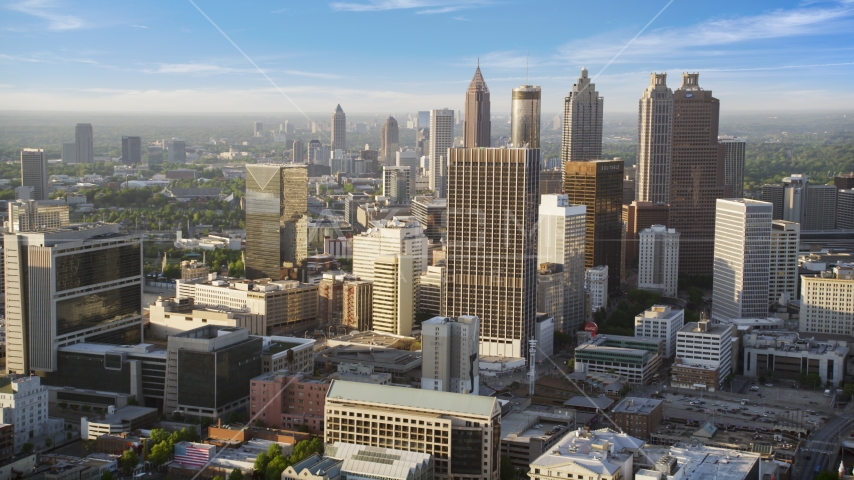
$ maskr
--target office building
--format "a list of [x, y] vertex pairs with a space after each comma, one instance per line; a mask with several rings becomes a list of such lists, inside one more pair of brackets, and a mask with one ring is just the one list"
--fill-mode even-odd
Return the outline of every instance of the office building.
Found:
[[374, 281], [374, 261], [378, 256], [400, 254], [409, 256], [413, 258], [414, 268], [413, 274], [417, 277], [422, 274], [427, 265], [428, 238], [424, 235], [422, 225], [413, 217], [407, 216], [395, 217], [383, 223], [381, 227], [372, 228], [364, 233], [353, 237], [353, 274], [364, 280]]
[[343, 308], [343, 287], [344, 275], [337, 275], [324, 273], [322, 278], [318, 285], [318, 321], [321, 327], [332, 325], [340, 325]]
[[607, 308], [609, 295], [609, 267], [606, 265], [602, 266], [590, 267], [585, 270], [585, 290], [590, 297], [591, 305], [591, 311], [595, 312], [602, 308]]
[[263, 136], [263, 123], [261, 122], [253, 122], [253, 136], [255, 137], [259, 137]]
[[491, 126], [490, 103], [490, 93], [478, 65], [466, 93], [464, 122], [463, 129], [463, 148], [491, 147]]
[[66, 202], [59, 200], [48, 200], [38, 201], [30, 200], [22, 201], [8, 201], [8, 233], [52, 230], [69, 225], [69, 208]]
[[176, 299], [159, 297], [153, 304], [149, 305], [149, 318], [147, 326], [146, 337], [164, 339], [171, 335], [206, 325], [214, 325], [226, 327], [240, 327], [247, 328], [254, 335], [262, 335], [266, 333], [263, 315], [253, 314], [243, 311], [214, 306], [202, 306], [196, 307], [190, 299]]
[[620, 284], [622, 256], [622, 184], [624, 163], [620, 160], [596, 160], [580, 162], [567, 162], [564, 167], [565, 173], [564, 188], [570, 205], [586, 205], [586, 215], [585, 267], [608, 266], [610, 277], [609, 289], [616, 292], [620, 290]]
[[769, 288], [768, 305], [776, 305], [787, 306], [789, 301], [798, 299], [798, 252], [800, 236], [800, 224], [781, 220], [773, 220], [771, 226], [771, 238]]
[[48, 390], [42, 385], [38, 376], [24, 376], [16, 378], [0, 378], [0, 424], [13, 425], [14, 435], [14, 452], [20, 452], [25, 444], [36, 438], [48, 437], [52, 441], [57, 440], [54, 436], [63, 434], [64, 426], [63, 420], [48, 417]]
[[557, 330], [566, 333], [577, 332], [582, 326], [585, 318], [584, 305], [584, 266], [585, 258], [584, 251], [586, 239], [586, 209], [585, 205], [571, 206], [566, 195], [541, 195], [538, 220], [538, 264], [551, 263], [561, 266], [561, 277], [559, 282], [561, 289], [561, 311], [552, 311], [542, 310], [554, 316]]
[[638, 152], [636, 184], [636, 200], [640, 202], [650, 202], [654, 204], [668, 204], [670, 200], [674, 101], [673, 91], [666, 85], [666, 73], [650, 73], [650, 84], [644, 92], [639, 102]]
[[373, 283], [368, 281], [360, 280], [348, 280], [344, 281], [342, 292], [342, 319], [341, 323], [352, 329], [363, 331], [372, 330], [373, 298]]
[[78, 123], [75, 128], [75, 136], [76, 152], [74, 157], [74, 163], [94, 163], [94, 152], [93, 129], [91, 124], [82, 124]]
[[151, 166], [158, 165], [162, 165], [164, 160], [163, 153], [163, 148], [159, 146], [148, 146], [147, 149], [146, 165]]
[[748, 333], [742, 336], [744, 376], [754, 378], [761, 376], [772, 376], [776, 378], [797, 381], [801, 375], [818, 374], [821, 378], [821, 385], [841, 386], [843, 378], [846, 360], [850, 352], [849, 342], [842, 340], [817, 340], [806, 335], [801, 336], [796, 332], [773, 331]]
[[512, 90], [511, 116], [511, 143], [514, 148], [540, 149], [541, 88], [539, 86], [523, 85]]
[[635, 317], [635, 337], [644, 337], [659, 338], [664, 340], [664, 356], [671, 359], [676, 353], [677, 333], [684, 325], [684, 310], [678, 309], [674, 309], [670, 306], [666, 305], [655, 305]]
[[576, 371], [588, 374], [610, 374], [618, 376], [622, 381], [633, 384], [649, 384], [663, 361], [664, 340], [655, 338], [627, 337], [608, 335], [598, 335], [591, 340], [577, 347], [575, 351], [575, 359]]
[[588, 75], [588, 71], [585, 66], [581, 71], [581, 75], [564, 101], [564, 112], [561, 151], [561, 162], [582, 161], [602, 159], [602, 131], [604, 98], [600, 97]]
[[710, 90], [704, 90], [699, 87], [697, 74], [684, 73], [682, 86], [674, 92], [672, 140], [672, 153], [670, 173], [670, 222], [667, 226], [679, 232], [681, 241], [679, 267], [681, 273], [689, 275], [712, 275], [714, 268], [714, 244], [716, 199], [730, 197], [730, 190], [724, 183], [724, 147], [717, 142], [720, 104]]
[[76, 164], [76, 142], [63, 142], [61, 152], [62, 157], [61, 158], [63, 164]]
[[441, 198], [433, 198], [425, 196], [418, 196], [413, 199], [411, 208], [412, 214], [423, 227], [425, 236], [432, 242], [440, 242], [446, 237], [447, 219], [447, 199]]
[[141, 138], [138, 136], [122, 136], [122, 163], [128, 165], [142, 165], [142, 157]]
[[834, 176], [833, 184], [836, 188], [840, 190], [845, 189], [854, 189], [854, 172], [850, 173], [842, 174]]
[[718, 199], [715, 223], [712, 320], [726, 320], [736, 318], [765, 318], [769, 310], [769, 281], [773, 206], [766, 202], [747, 199]]
[[563, 322], [563, 313], [565, 300], [564, 295], [564, 276], [563, 265], [546, 262], [538, 264], [537, 287], [537, 312], [551, 316], [560, 326]]
[[446, 296], [442, 316], [475, 315], [479, 317], [481, 334], [480, 352], [481, 356], [526, 357], [526, 341], [531, 338], [536, 314], [537, 236], [537, 208], [539, 201], [538, 150], [515, 148], [484, 148], [472, 149], [450, 148], [448, 195], [446, 261]]
[[43, 149], [34, 149], [26, 148], [21, 151], [20, 157], [21, 161], [21, 185], [34, 188], [29, 200], [47, 200], [49, 196], [47, 162], [46, 156]]
[[431, 110], [430, 115], [430, 136], [429, 140], [430, 150], [430, 162], [429, 187], [437, 198], [446, 198], [446, 183], [448, 164], [448, 150], [453, 147], [454, 135], [454, 111], [447, 109]]
[[[854, 264], [848, 263], [842, 263], [815, 276], [801, 275], [801, 304], [799, 332], [827, 333], [845, 335], [854, 335]], [[9, 302], [9, 293], [7, 284], [7, 310]]]
[[57, 347], [69, 342], [92, 341], [117, 344], [131, 344], [140, 341], [142, 329], [142, 253], [140, 236], [119, 233], [118, 226], [113, 224], [89, 224], [70, 226], [43, 232], [7, 233], [4, 238], [6, 301], [7, 374], [27, 374], [32, 371], [54, 371], [57, 367]]
[[725, 380], [728, 375], [733, 372], [732, 359], [732, 335], [733, 329], [732, 325], [714, 324], [706, 320], [688, 323], [677, 332], [676, 355], [676, 360], [672, 368], [672, 382], [674, 387], [690, 389], [702, 389], [708, 391], [715, 391]]
[[389, 203], [397, 205], [410, 203], [414, 192], [409, 188], [413, 182], [412, 175], [412, 168], [407, 166], [383, 166], [383, 195], [388, 198]]
[[185, 140], [173, 138], [172, 140], [166, 141], [164, 142], [168, 153], [168, 163], [177, 164], [182, 164], [186, 163], [186, 144]]
[[414, 196], [417, 189], [416, 186], [416, 182], [419, 166], [419, 159], [415, 151], [414, 151], [407, 148], [403, 150], [395, 152], [394, 162], [387, 165], [401, 167], [410, 167], [410, 172], [409, 176], [410, 180], [409, 188], [411, 196]]
[[638, 257], [640, 242], [640, 232], [655, 225], [669, 225], [669, 205], [665, 204], [654, 204], [650, 202], [641, 202], [633, 201], [622, 206], [622, 221], [625, 226], [625, 252], [624, 259], [626, 267], [632, 265]]
[[279, 429], [296, 430], [304, 426], [310, 434], [318, 435], [323, 433], [323, 425], [325, 398], [330, 385], [329, 380], [317, 378], [305, 374], [291, 373], [288, 369], [260, 374], [250, 380], [250, 396], [249, 415], [262, 421], [266, 427]]
[[346, 138], [346, 134], [347, 126], [345, 114], [339, 103], [331, 117], [331, 151], [339, 150], [347, 151]]
[[663, 409], [664, 401], [652, 398], [632, 397], [626, 397], [613, 408], [611, 415], [616, 425], [623, 433], [639, 439], [649, 440], [650, 435], [653, 431], [663, 420]]
[[395, 164], [395, 154], [399, 149], [399, 130], [397, 120], [390, 115], [381, 128], [380, 135], [379, 160], [386, 166]]
[[643, 461], [642, 450], [646, 442], [625, 433], [618, 433], [609, 429], [590, 430], [586, 428], [570, 432], [555, 446], [530, 464], [530, 477], [535, 480], [557, 480], [594, 478], [604, 480], [632, 479], [634, 468], [634, 461]]
[[[293, 220], [297, 222], [291, 225], [294, 250], [302, 251], [303, 239], [297, 236], [300, 218], [294, 219], [294, 215], [303, 215], [307, 210], [308, 184], [307, 169], [305, 165], [290, 165], [257, 164], [245, 166], [247, 174], [246, 213], [246, 278], [253, 279], [262, 278], [281, 279], [285, 250], [282, 239], [286, 222]], [[307, 224], [304, 241], [307, 249]]]
[[[496, 399], [491, 397], [350, 382], [335, 380], [330, 387], [325, 403], [324, 442], [330, 444], [341, 441], [376, 447], [393, 448], [433, 455], [435, 465], [435, 478], [445, 480], [452, 478], [476, 478], [495, 480], [499, 479], [501, 409]], [[371, 422], [355, 422], [356, 418], [368, 418]]]
[[783, 179], [783, 219], [785, 220], [799, 223], [805, 227], [804, 216], [806, 209], [809, 181], [809, 175], [795, 174]]
[[723, 145], [725, 150], [724, 171], [724, 180], [725, 184], [731, 186], [731, 196], [734, 198], [744, 198], [744, 172], [746, 143], [745, 139], [731, 136], [719, 136], [718, 139], [719, 144]]
[[372, 330], [379, 332], [407, 336], [411, 334], [413, 326], [417, 277], [414, 274], [414, 264], [413, 257], [406, 255], [380, 255], [374, 259], [373, 282], [373, 293]]
[[297, 164], [302, 164], [306, 163], [306, 151], [304, 143], [300, 140], [294, 140], [292, 144], [292, 163]]
[[531, 463], [546, 452], [550, 451], [555, 444], [576, 427], [575, 411], [569, 409], [552, 412], [532, 409], [508, 413], [502, 418], [501, 433], [501, 455], [509, 457], [514, 467], [520, 469], [528, 469]]
[[845, 229], [850, 230], [854, 229], [854, 189], [840, 189], [837, 193], [837, 204], [836, 229]]
[[549, 195], [562, 194], [564, 193], [563, 182], [563, 172], [559, 169], [555, 169], [551, 170], [540, 170], [540, 191], [541, 195]]
[[807, 188], [807, 194], [806, 209], [803, 220], [803, 229], [807, 231], [826, 231], [835, 229], [836, 219], [832, 212], [835, 212], [837, 208], [837, 189], [832, 185], [816, 185], [810, 184]]
[[418, 296], [419, 300], [418, 309], [418, 313], [429, 313], [435, 315], [439, 315], [445, 302], [444, 285], [445, 266], [428, 266], [425, 271], [421, 276], [419, 282], [419, 292]]
[[478, 353], [479, 317], [466, 315], [455, 318], [437, 316], [422, 323], [422, 369], [421, 388], [428, 390], [479, 395], [479, 358]]
[[783, 219], [784, 201], [784, 187], [780, 185], [765, 184], [762, 188], [761, 200], [773, 204], [773, 220], [779, 220]]
[[638, 274], [638, 289], [647, 290], [658, 292], [667, 297], [676, 297], [678, 288], [679, 258], [679, 233], [662, 225], [655, 225], [640, 231]]

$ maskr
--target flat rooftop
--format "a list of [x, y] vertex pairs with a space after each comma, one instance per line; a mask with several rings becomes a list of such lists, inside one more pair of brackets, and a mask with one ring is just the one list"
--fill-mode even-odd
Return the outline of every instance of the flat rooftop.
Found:
[[491, 397], [399, 387], [333, 380], [326, 397], [327, 401], [350, 401], [361, 403], [395, 406], [409, 409], [420, 410], [443, 414], [464, 414], [491, 417], [493, 412], [496, 408], [496, 399]]
[[612, 410], [614, 413], [641, 414], [649, 414], [657, 407], [664, 402], [661, 400], [648, 398], [630, 397], [626, 397]]

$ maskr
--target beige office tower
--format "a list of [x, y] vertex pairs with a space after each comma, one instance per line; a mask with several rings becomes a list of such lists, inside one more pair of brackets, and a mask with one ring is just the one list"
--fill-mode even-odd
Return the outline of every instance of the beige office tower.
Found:
[[719, 136], [718, 141], [725, 148], [724, 173], [724, 182], [731, 187], [731, 196], [734, 198], [744, 198], [744, 172], [746, 143], [745, 139], [731, 136]]
[[330, 150], [334, 152], [337, 148], [346, 152], [347, 151], [346, 142], [346, 129], [347, 131], [346, 117], [344, 112], [339, 103], [331, 117], [331, 146]]
[[466, 93], [464, 124], [463, 129], [463, 146], [467, 148], [484, 147], [491, 147], [490, 93], [478, 65], [473, 78]]
[[424, 234], [422, 225], [412, 216], [401, 216], [385, 222], [382, 227], [373, 228], [353, 238], [353, 274], [364, 280], [374, 281], [374, 261], [378, 256], [400, 254], [411, 256], [414, 262], [414, 270], [416, 277], [420, 276], [427, 266], [429, 240]]
[[779, 305], [786, 306], [789, 300], [795, 300], [798, 295], [797, 287], [798, 283], [798, 251], [800, 235], [800, 227], [798, 223], [781, 220], [773, 220], [771, 227], [770, 273], [769, 278], [769, 305]]
[[584, 324], [584, 284], [586, 228], [586, 206], [582, 205], [571, 206], [566, 195], [542, 195], [539, 207], [538, 224], [538, 264], [550, 263], [560, 265], [561, 269], [560, 287], [562, 296], [561, 311], [544, 311], [555, 318], [556, 329], [565, 333], [577, 332]]
[[345, 280], [343, 285], [342, 310], [342, 324], [357, 330], [364, 331], [372, 329], [373, 292], [373, 286], [372, 282], [361, 280]]
[[602, 134], [604, 98], [600, 97], [588, 75], [588, 71], [585, 66], [581, 71], [581, 75], [567, 97], [565, 97], [562, 139], [562, 163], [569, 161], [581, 161], [601, 159], [602, 151]]
[[437, 198], [446, 198], [446, 186], [448, 155], [448, 149], [453, 148], [454, 136], [454, 111], [446, 108], [441, 110], [431, 110], [430, 115], [430, 164], [429, 187]]
[[413, 272], [414, 261], [410, 255], [385, 255], [377, 257], [374, 262], [374, 267], [372, 329], [378, 332], [406, 336], [411, 335], [414, 321], [415, 279]]
[[667, 204], [670, 200], [671, 165], [674, 97], [672, 91], [666, 86], [666, 74], [650, 73], [650, 84], [644, 92], [639, 102], [638, 155], [636, 180], [636, 200], [640, 202], [651, 202], [655, 204]]
[[419, 303], [416, 309], [417, 312], [429, 313], [435, 315], [440, 315], [444, 301], [444, 277], [445, 267], [441, 266], [428, 266], [425, 272], [420, 276], [419, 285]]
[[44, 201], [26, 200], [28, 201], [9, 201], [8, 206], [8, 233], [46, 230], [50, 230], [69, 225], [69, 209], [67, 203], [63, 201], [42, 200]]
[[717, 141], [718, 134], [720, 103], [709, 90], [699, 88], [697, 73], [691, 74], [685, 73], [683, 77], [683, 85], [673, 93], [673, 137], [670, 176], [670, 222], [667, 226], [679, 232], [681, 241], [679, 267], [681, 273], [689, 275], [713, 275], [716, 200], [730, 197], [730, 188], [724, 184], [724, 148]]
[[516, 148], [539, 149], [540, 145], [541, 90], [540, 86], [524, 85], [513, 89], [512, 93], [511, 114], [511, 143]]
[[814, 276], [806, 275], [801, 275], [801, 305], [799, 323], [799, 332], [809, 332], [848, 335], [854, 335], [854, 263], [841, 263], [828, 270], [823, 271]]
[[479, 391], [478, 345], [479, 331], [479, 320], [477, 316], [461, 316], [457, 319], [438, 316], [422, 322], [422, 368], [421, 389], [439, 391], [478, 395]]
[[679, 235], [674, 229], [668, 229], [662, 225], [654, 225], [639, 232], [638, 289], [656, 291], [664, 296], [676, 297], [678, 286]]
[[380, 138], [379, 159], [383, 165], [388, 166], [395, 164], [395, 155], [399, 148], [399, 129], [397, 120], [390, 115], [381, 128], [380, 133]]
[[516, 148], [454, 148], [449, 151], [445, 302], [442, 316], [477, 315], [481, 321], [480, 355], [484, 356], [525, 357], [527, 353], [527, 342], [534, 334], [533, 325], [536, 317], [537, 243], [537, 210], [539, 202], [539, 150]]

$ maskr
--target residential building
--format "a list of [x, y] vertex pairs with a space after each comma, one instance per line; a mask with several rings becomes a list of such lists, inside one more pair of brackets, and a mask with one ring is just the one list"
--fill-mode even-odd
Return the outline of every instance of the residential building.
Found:
[[840, 189], [837, 193], [837, 203], [836, 226], [837, 229], [841, 229], [854, 230], [854, 189]]
[[491, 147], [490, 93], [478, 65], [466, 93], [465, 112], [463, 130], [463, 148]]
[[596, 161], [569, 162], [564, 165], [565, 177], [564, 187], [570, 205], [586, 205], [586, 215], [585, 267], [608, 266], [610, 273], [609, 290], [620, 291], [620, 283], [622, 256], [622, 194], [623, 162], [619, 160], [594, 160]]
[[622, 432], [638, 439], [649, 440], [650, 435], [653, 431], [663, 420], [663, 407], [664, 401], [650, 398], [632, 397], [626, 397], [612, 409], [611, 415], [616, 425]]
[[[817, 276], [801, 275], [801, 287], [800, 332], [828, 333], [846, 335], [854, 335], [854, 263], [841, 263], [830, 270], [821, 271]], [[7, 310], [9, 303], [9, 288], [7, 284]]]
[[676, 361], [672, 368], [672, 384], [678, 388], [695, 389], [703, 389], [709, 391], [715, 391], [724, 381], [729, 374], [734, 372], [732, 364], [732, 335], [733, 327], [729, 325], [713, 324], [707, 320], [688, 323], [677, 332]]
[[416, 287], [416, 277], [414, 273], [414, 260], [412, 256], [397, 254], [395, 255], [383, 255], [376, 257], [374, 261], [372, 329], [379, 332], [408, 336], [412, 331], [414, 320], [414, 315]]
[[21, 151], [20, 157], [21, 163], [21, 185], [34, 188], [29, 199], [40, 201], [48, 200], [49, 194], [48, 181], [47, 162], [46, 155], [43, 149], [38, 149], [26, 148]]
[[511, 107], [511, 136], [510, 140], [513, 147], [539, 150], [540, 146], [541, 95], [541, 86], [523, 85], [513, 89]]
[[798, 252], [800, 237], [800, 224], [783, 220], [773, 220], [771, 226], [771, 238], [769, 288], [768, 305], [776, 305], [787, 306], [789, 300], [794, 300], [798, 298]]
[[635, 201], [656, 204], [666, 204], [670, 203], [674, 99], [673, 92], [666, 84], [666, 73], [651, 73], [649, 85], [644, 92], [639, 102], [638, 153]]
[[437, 198], [446, 198], [446, 184], [449, 155], [448, 150], [453, 147], [454, 135], [454, 111], [447, 109], [430, 111], [430, 135], [429, 139], [430, 151], [430, 172], [429, 187]]
[[849, 342], [842, 340], [817, 340], [806, 335], [802, 339], [797, 332], [779, 332], [756, 332], [748, 333], [742, 337], [744, 376], [753, 378], [769, 375], [782, 379], [798, 380], [801, 375], [818, 374], [821, 378], [821, 385], [842, 386], [846, 360], [850, 352]]
[[445, 302], [445, 283], [444, 279], [445, 271], [445, 266], [428, 266], [427, 271], [422, 274], [419, 281], [419, 303], [417, 308], [417, 312], [430, 313], [435, 315], [439, 315]]
[[363, 331], [372, 329], [373, 297], [373, 283], [369, 281], [345, 279], [342, 291], [343, 295], [342, 300], [342, 319], [341, 323], [353, 329]]
[[318, 321], [321, 326], [334, 325], [340, 325], [343, 308], [343, 287], [344, 275], [337, 275], [328, 273], [324, 273], [322, 279], [318, 285]]
[[12, 425], [14, 432], [14, 452], [20, 452], [25, 444], [36, 438], [47, 437], [56, 440], [55, 436], [63, 434], [64, 426], [64, 421], [60, 419], [51, 419], [48, 415], [48, 392], [46, 387], [42, 386], [38, 376], [24, 376], [16, 378], [0, 378], [0, 424]]
[[56, 230], [69, 225], [69, 208], [66, 202], [59, 200], [26, 200], [22, 201], [8, 201], [8, 233]]
[[773, 220], [779, 220], [783, 219], [784, 203], [784, 187], [780, 185], [765, 184], [762, 188], [761, 200], [773, 204]]
[[677, 333], [684, 325], [684, 310], [678, 309], [674, 309], [668, 305], [655, 305], [635, 317], [635, 336], [657, 338], [664, 340], [664, 356], [668, 358], [672, 358], [676, 355]]
[[[537, 235], [538, 171], [539, 150], [516, 148], [480, 148], [474, 149], [454, 148], [450, 150], [448, 185], [448, 220], [445, 281], [445, 303], [441, 314], [450, 317], [475, 314], [481, 320], [480, 356], [493, 356], [525, 358], [527, 350], [526, 341], [532, 337], [536, 310]], [[502, 179], [501, 187], [497, 188], [496, 179]]]
[[825, 231], [835, 229], [836, 219], [832, 212], [835, 212], [837, 207], [837, 190], [835, 186], [831, 185], [814, 185], [810, 184], [807, 189], [807, 194], [806, 209], [803, 220], [803, 226], [804, 230], [813, 231]]
[[769, 282], [773, 204], [749, 199], [718, 199], [715, 223], [714, 251], [715, 263], [713, 282], [712, 319], [751, 318], [761, 318], [767, 316], [769, 305]]
[[318, 435], [323, 433], [323, 425], [325, 400], [330, 384], [329, 380], [313, 377], [303, 374], [289, 373], [286, 369], [262, 374], [250, 379], [251, 391], [249, 413], [250, 417], [262, 421], [266, 427], [296, 430], [305, 425], [310, 433]]
[[437, 316], [421, 323], [422, 337], [422, 370], [421, 389], [479, 395], [479, 322], [478, 317], [467, 315], [454, 318]]
[[395, 164], [395, 154], [399, 149], [399, 130], [397, 120], [390, 115], [381, 128], [380, 133], [379, 159], [384, 166], [390, 166]]
[[445, 239], [447, 226], [447, 199], [443, 198], [435, 198], [423, 196], [417, 196], [413, 199], [411, 208], [412, 214], [422, 226], [424, 230], [424, 235], [432, 242], [440, 242]]
[[564, 102], [564, 110], [561, 149], [561, 162], [596, 160], [602, 158], [602, 131], [604, 98], [600, 96], [588, 75], [588, 70], [583, 67], [579, 78], [570, 91]]
[[428, 247], [429, 240], [424, 233], [424, 227], [412, 216], [395, 216], [390, 220], [381, 222], [381, 227], [373, 228], [353, 238], [353, 274], [366, 281], [374, 281], [374, 261], [378, 256], [400, 254], [410, 256], [413, 260], [413, 273], [417, 278], [423, 273], [427, 265]]
[[75, 128], [75, 140], [76, 150], [73, 163], [88, 163], [90, 164], [94, 162], [94, 152], [93, 129], [91, 124], [84, 124], [78, 123]]
[[592, 477], [598, 480], [618, 480], [632, 478], [635, 461], [644, 461], [643, 452], [644, 441], [624, 433], [618, 433], [609, 429], [590, 430], [585, 428], [570, 432], [554, 447], [530, 464], [530, 476], [531, 480], [587, 479]]
[[408, 166], [383, 166], [383, 195], [388, 198], [389, 203], [396, 204], [409, 204], [414, 193], [411, 187], [414, 182], [413, 175], [413, 168]]
[[734, 198], [744, 198], [744, 172], [746, 143], [745, 139], [732, 136], [719, 136], [718, 139], [719, 144], [723, 145], [725, 150], [724, 177], [725, 184], [731, 186], [731, 196]]
[[345, 114], [339, 103], [331, 117], [331, 151], [339, 150], [347, 151], [346, 136], [347, 125]]
[[541, 195], [538, 219], [538, 264], [550, 263], [560, 266], [560, 311], [541, 310], [554, 316], [558, 331], [567, 333], [579, 331], [584, 322], [584, 272], [586, 232], [586, 205], [570, 206], [567, 195]]
[[654, 225], [639, 232], [640, 243], [639, 248], [638, 281], [638, 288], [658, 292], [667, 297], [676, 297], [678, 288], [679, 258], [679, 233], [662, 225]]
[[142, 165], [142, 153], [141, 138], [138, 136], [122, 136], [122, 163], [129, 165]]
[[640, 239], [639, 235], [641, 231], [654, 225], [669, 225], [669, 205], [665, 204], [654, 204], [650, 202], [641, 202], [633, 201], [628, 204], [622, 204], [622, 223], [625, 224], [625, 252], [624, 259], [626, 267], [631, 266], [638, 257], [639, 253]]
[[[500, 467], [500, 435], [501, 409], [496, 399], [491, 397], [350, 382], [334, 380], [325, 400], [324, 440], [326, 444], [345, 441], [367, 446], [399, 449], [432, 455], [435, 463], [435, 478], [446, 480], [454, 478], [498, 480]], [[358, 421], [357, 418], [368, 418], [371, 422]]]
[[70, 342], [92, 341], [117, 344], [131, 344], [140, 342], [142, 331], [142, 252], [140, 235], [120, 234], [116, 224], [81, 224], [42, 232], [26, 232], [8, 233], [4, 235], [6, 339], [6, 373], [24, 375], [36, 371], [53, 371], [57, 369], [57, 347]]
[[609, 269], [607, 265], [588, 268], [585, 271], [585, 290], [591, 294], [591, 311], [595, 312], [602, 308], [607, 308], [609, 295]]
[[712, 91], [700, 89], [698, 81], [699, 73], [683, 73], [681, 87], [673, 93], [672, 152], [670, 174], [670, 222], [666, 225], [680, 233], [680, 272], [687, 275], [711, 275], [714, 270], [714, 246], [716, 199], [730, 197], [731, 193], [724, 180], [725, 148], [718, 143], [720, 101], [712, 96]]

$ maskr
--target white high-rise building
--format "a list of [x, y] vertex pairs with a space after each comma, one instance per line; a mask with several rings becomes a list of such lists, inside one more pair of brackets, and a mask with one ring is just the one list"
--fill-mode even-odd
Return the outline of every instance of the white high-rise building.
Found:
[[660, 292], [663, 296], [676, 297], [678, 288], [679, 233], [662, 225], [653, 225], [639, 232], [640, 241], [639, 246], [638, 289]]
[[40, 385], [40, 376], [24, 376], [17, 378], [6, 378], [0, 379], [0, 424], [10, 424], [14, 426], [14, 452], [20, 452], [24, 444], [36, 438], [47, 436], [52, 437], [63, 434], [64, 421], [60, 419], [48, 419], [48, 405], [49, 395], [46, 387]]
[[378, 256], [400, 254], [412, 256], [414, 264], [414, 274], [417, 279], [424, 272], [428, 264], [427, 258], [428, 252], [428, 238], [424, 235], [422, 226], [414, 217], [400, 216], [388, 221], [383, 227], [371, 229], [353, 238], [353, 274], [363, 280], [374, 281], [374, 261]]
[[726, 184], [731, 186], [731, 194], [732, 198], [744, 198], [744, 173], [746, 142], [745, 139], [731, 136], [718, 136], [718, 143], [724, 146], [725, 152], [724, 179]]
[[74, 163], [93, 163], [94, 159], [93, 129], [91, 124], [77, 124], [75, 130], [75, 136], [76, 152], [74, 160]]
[[594, 312], [602, 308], [607, 308], [608, 296], [608, 265], [587, 268], [585, 272], [585, 290], [591, 295], [591, 310]]
[[421, 388], [428, 390], [479, 394], [479, 317], [466, 315], [455, 318], [438, 316], [423, 322], [421, 326], [422, 334], [422, 371]]
[[666, 204], [670, 202], [670, 180], [673, 114], [673, 92], [666, 84], [666, 74], [650, 73], [650, 84], [644, 92], [639, 102], [638, 157], [636, 179], [636, 200], [640, 201]]
[[538, 264], [551, 263], [561, 266], [562, 272], [561, 288], [563, 297], [561, 303], [563, 311], [547, 312], [555, 318], [556, 329], [564, 333], [577, 332], [582, 326], [585, 318], [584, 305], [584, 276], [586, 225], [586, 206], [570, 206], [567, 195], [542, 195], [539, 208], [538, 227]]
[[713, 320], [728, 320], [742, 318], [765, 318], [768, 313], [771, 231], [773, 208], [771, 203], [747, 199], [718, 199], [716, 203], [712, 316]]
[[414, 321], [415, 287], [416, 277], [413, 272], [413, 256], [396, 254], [379, 256], [374, 260], [373, 299], [372, 326], [374, 331], [405, 336], [411, 335]]
[[645, 337], [660, 338], [665, 340], [665, 357], [672, 358], [676, 353], [677, 333], [684, 325], [684, 310], [678, 309], [674, 309], [668, 305], [654, 305], [649, 309], [640, 314], [635, 317], [635, 337]]
[[801, 303], [799, 332], [806, 332], [825, 333], [847, 335], [854, 335], [854, 264], [839, 264], [830, 271], [825, 271], [816, 276], [801, 275]]
[[383, 169], [383, 195], [389, 198], [389, 204], [407, 204], [411, 202], [413, 190], [411, 189], [412, 183], [413, 168], [406, 166], [385, 166]]
[[775, 305], [782, 301], [784, 307], [788, 300], [795, 300], [798, 295], [797, 287], [798, 283], [798, 250], [800, 235], [800, 224], [783, 220], [773, 220], [771, 228], [771, 241], [769, 285], [769, 305]]
[[395, 152], [395, 166], [400, 167], [410, 167], [410, 184], [409, 188], [410, 192], [410, 196], [414, 196], [416, 192], [416, 179], [420, 162], [417, 153], [413, 150], [407, 148], [403, 150]]
[[437, 198], [446, 198], [446, 183], [448, 159], [448, 149], [453, 147], [454, 135], [454, 110], [443, 109], [441, 110], [432, 110], [430, 113], [430, 136], [429, 140], [430, 148], [430, 165], [429, 186]]
[[732, 333], [733, 329], [732, 325], [714, 324], [707, 320], [688, 323], [677, 332], [676, 359], [672, 372], [672, 384], [678, 388], [701, 389], [712, 391], [718, 387], [732, 371]]
[[22, 186], [28, 186], [34, 188], [30, 200], [47, 200], [49, 195], [48, 184], [47, 162], [45, 153], [43, 149], [36, 149], [26, 148], [21, 151], [20, 157], [21, 161], [21, 182]]

